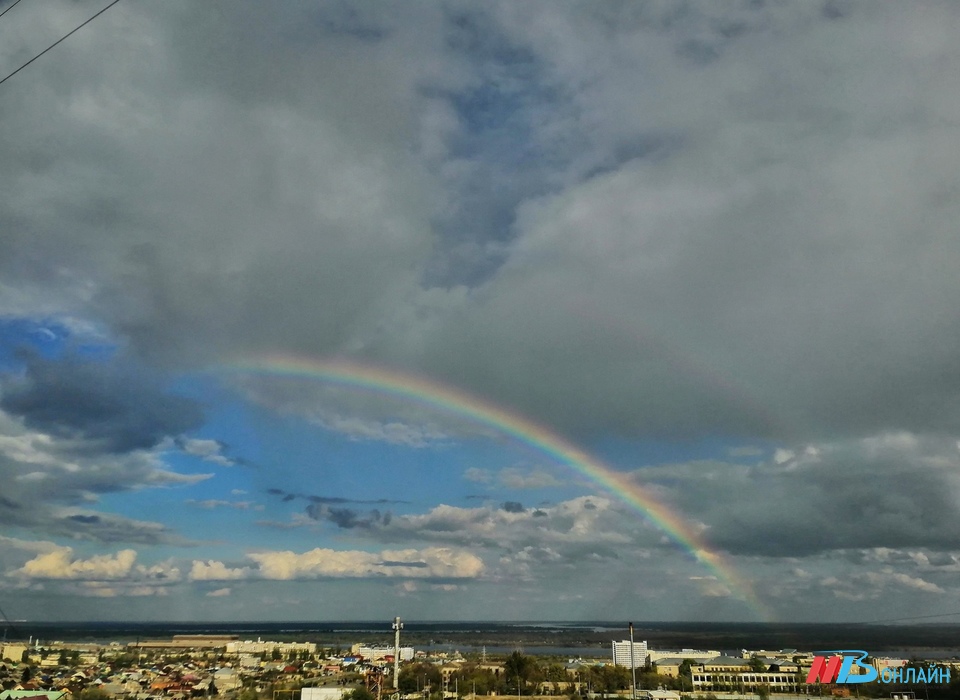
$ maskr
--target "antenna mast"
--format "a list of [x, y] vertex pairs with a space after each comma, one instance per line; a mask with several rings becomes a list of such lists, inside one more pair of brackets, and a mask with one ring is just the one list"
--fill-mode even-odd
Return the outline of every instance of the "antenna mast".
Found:
[[394, 665], [393, 684], [399, 696], [399, 675], [400, 647], [400, 632], [403, 628], [403, 624], [400, 617], [398, 616], [394, 618], [392, 627], [395, 632], [394, 659]]

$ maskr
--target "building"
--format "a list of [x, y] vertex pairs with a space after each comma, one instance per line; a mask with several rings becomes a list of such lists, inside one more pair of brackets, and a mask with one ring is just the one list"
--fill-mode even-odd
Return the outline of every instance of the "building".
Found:
[[127, 648], [160, 649], [212, 649], [225, 647], [240, 637], [236, 635], [187, 635], [174, 635], [172, 640], [141, 640], [129, 643]]
[[805, 685], [802, 678], [796, 673], [748, 672], [700, 671], [694, 670], [692, 674], [693, 690], [697, 692], [712, 691], [756, 692], [759, 687], [764, 686], [774, 693], [800, 693]]
[[24, 644], [4, 644], [2, 647], [2, 659], [12, 661], [18, 663], [22, 660], [23, 654], [27, 652], [28, 646]]
[[905, 659], [884, 657], [874, 657], [872, 663], [879, 673], [888, 668], [900, 668], [906, 666], [909, 660]]
[[671, 658], [690, 659], [693, 661], [702, 663], [721, 656], [720, 651], [712, 650], [699, 650], [685, 648], [678, 650], [660, 650], [648, 649], [649, 662], [655, 663], [665, 658]]
[[754, 692], [761, 687], [766, 687], [770, 692], [781, 693], [799, 693], [804, 684], [798, 666], [791, 662], [771, 662], [775, 660], [763, 659], [766, 671], [758, 672], [752, 670], [750, 661], [744, 658], [720, 656], [693, 668], [691, 676], [694, 692], [715, 691]]
[[647, 660], [647, 641], [633, 642], [633, 652], [631, 655], [631, 642], [627, 640], [619, 642], [613, 640], [612, 645], [613, 664], [630, 668], [632, 659], [634, 667], [642, 667], [646, 666]]
[[[354, 644], [351, 648], [351, 653], [362, 657], [368, 661], [386, 660], [388, 656], [391, 661], [394, 655], [394, 646], [370, 646], [362, 644]], [[413, 660], [414, 656], [414, 651], [413, 647], [400, 647], [399, 652], [399, 658], [400, 662]]]
[[776, 651], [766, 650], [751, 650], [741, 649], [740, 656], [745, 659], [749, 659], [753, 657], [757, 657], [781, 660], [792, 661], [798, 657], [803, 658], [808, 657], [813, 658], [809, 654], [800, 652], [796, 649], [789, 648]]
[[233, 641], [226, 644], [226, 653], [242, 655], [257, 654], [272, 654], [276, 649], [282, 656], [288, 656], [291, 652], [296, 653], [306, 652], [312, 655], [316, 652], [316, 643], [304, 643], [267, 641], [259, 640]]
[[676, 678], [680, 676], [680, 671], [686, 659], [682, 657], [661, 657], [654, 662], [657, 674], [665, 677]]
[[727, 674], [745, 672], [750, 670], [750, 662], [745, 659], [735, 657], [723, 656], [718, 657], [702, 663], [699, 670], [703, 672]]

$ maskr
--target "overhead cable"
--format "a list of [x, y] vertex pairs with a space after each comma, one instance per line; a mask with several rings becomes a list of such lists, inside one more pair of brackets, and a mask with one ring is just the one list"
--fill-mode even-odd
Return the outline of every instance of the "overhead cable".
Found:
[[59, 44], [77, 31], [91, 22], [116, 4], [121, 0], [113, 0], [112, 2], [94, 15], [72, 30], [12, 72], [1, 79], [0, 84], [12, 77], [36, 60]]
[[0, 12], [0, 18], [4, 15], [11, 9], [18, 4], [21, 0], [14, 0], [14, 2], [10, 4], [7, 8]]

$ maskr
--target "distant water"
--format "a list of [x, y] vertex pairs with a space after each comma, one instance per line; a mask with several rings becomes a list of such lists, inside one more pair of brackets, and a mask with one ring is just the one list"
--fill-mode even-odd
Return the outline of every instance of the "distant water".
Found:
[[420, 647], [425, 650], [450, 653], [458, 651], [463, 654], [478, 654], [482, 652], [492, 655], [507, 655], [515, 651], [519, 650], [526, 654], [535, 655], [565, 657], [569, 659], [603, 659], [611, 657], [613, 651], [608, 647], [560, 646], [528, 645], [521, 644], [507, 645], [436, 644]]
[[[391, 630], [392, 620], [380, 621], [270, 622], [141, 622], [137, 621], [47, 622], [17, 621], [11, 628], [41, 632], [46, 636], [55, 633], [66, 635], [80, 634], [133, 635], [148, 634], [162, 636], [177, 634], [279, 634], [325, 634], [341, 632], [374, 633]], [[404, 620], [404, 629], [409, 632], [472, 633], [523, 631], [556, 631], [575, 632], [579, 630], [597, 633], [626, 630], [626, 624], [601, 623], [537, 622], [424, 622]]]
[[[775, 650], [786, 649], [810, 650], [852, 648], [907, 658], [924, 649], [928, 656], [935, 652], [942, 658], [960, 656], [960, 624], [901, 625], [752, 623], [634, 622], [637, 640], [647, 640], [652, 648], [669, 649], [692, 648], [734, 651], [742, 648]], [[265, 622], [88, 622], [51, 623], [15, 622], [6, 627], [8, 641], [40, 638], [44, 640], [129, 641], [170, 637], [177, 634], [217, 634], [238, 635], [241, 639], [295, 637], [330, 643], [348, 644], [355, 640], [392, 642], [391, 620], [369, 621]], [[485, 646], [489, 653], [498, 654], [521, 648], [528, 653], [547, 653], [560, 656], [606, 657], [611, 640], [627, 639], [627, 623], [618, 621], [558, 622], [453, 622], [404, 620], [404, 635], [420, 649], [478, 651]]]

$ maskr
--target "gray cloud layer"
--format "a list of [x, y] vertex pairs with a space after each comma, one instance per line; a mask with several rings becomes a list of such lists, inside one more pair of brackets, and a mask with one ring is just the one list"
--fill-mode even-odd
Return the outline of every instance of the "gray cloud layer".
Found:
[[35, 357], [27, 362], [26, 373], [21, 377], [0, 377], [0, 408], [23, 419], [28, 427], [62, 437], [77, 439], [77, 443], [117, 453], [154, 447], [167, 437], [198, 428], [203, 422], [202, 412], [195, 401], [167, 394], [146, 379], [142, 372], [134, 372], [121, 366], [71, 360], [50, 361]]
[[776, 557], [803, 557], [840, 550], [926, 547], [932, 550], [960, 550], [960, 506], [956, 497], [960, 489], [960, 448], [956, 441], [898, 433], [862, 439], [809, 445], [796, 453], [781, 452], [778, 459], [751, 465], [717, 462], [697, 462], [665, 465], [636, 471], [633, 476], [706, 525], [705, 539], [712, 545], [736, 554]]
[[[422, 6], [401, 16], [384, 9], [237, 6], [229, 11], [186, 5], [120, 9], [90, 33], [4, 87], [4, 181], [0, 276], [10, 294], [7, 311], [72, 313], [105, 325], [143, 356], [175, 366], [276, 349], [310, 354], [357, 353], [441, 377], [568, 430], [687, 436], [705, 431], [784, 437], [882, 430], [953, 431], [958, 430], [957, 275], [955, 125], [957, 8], [929, 2], [919, 6], [780, 4], [719, 9], [703, 3], [632, 6], [561, 5]], [[34, 13], [8, 40], [21, 47], [66, 9], [58, 5]]]
[[[823, 566], [796, 584], [853, 597], [857, 586], [938, 594], [949, 587], [922, 577], [954, 565], [959, 527], [956, 440], [960, 433], [960, 238], [955, 233], [960, 214], [960, 7], [952, 3], [831, 2], [604, 2], [437, 2], [403, 6], [342, 3], [122, 4], [0, 87], [0, 317], [48, 320], [117, 345], [130, 365], [175, 373], [268, 352], [350, 357], [414, 371], [488, 398], [578, 439], [738, 437], [797, 446], [792, 458], [755, 465], [706, 463], [638, 470], [634, 476], [703, 524], [707, 541], [746, 560], [802, 556]], [[107, 541], [169, 542], [172, 533], [82, 509], [99, 493], [179, 482], [153, 452], [200, 424], [200, 409], [123, 366], [33, 358], [22, 376], [4, 378], [0, 400], [0, 520]], [[428, 447], [470, 428], [423, 410], [267, 383], [245, 388], [261, 405], [300, 413], [356, 439]], [[539, 539], [497, 531], [548, 533], [561, 515], [505, 501], [501, 509], [432, 512], [420, 518], [422, 537], [509, 545], [504, 572], [560, 565]], [[0, 62], [14, 63], [85, 17], [83, 8], [65, 0], [17, 7], [0, 22]], [[312, 503], [310, 516], [361, 537], [410, 538], [415, 517], [389, 516], [330, 499]], [[858, 579], [825, 573], [837, 560], [888, 547], [913, 553], [907, 562], [888, 557]], [[216, 443], [193, 443], [193, 453], [231, 464]], [[35, 498], [43, 507], [28, 514], [17, 504]]]

